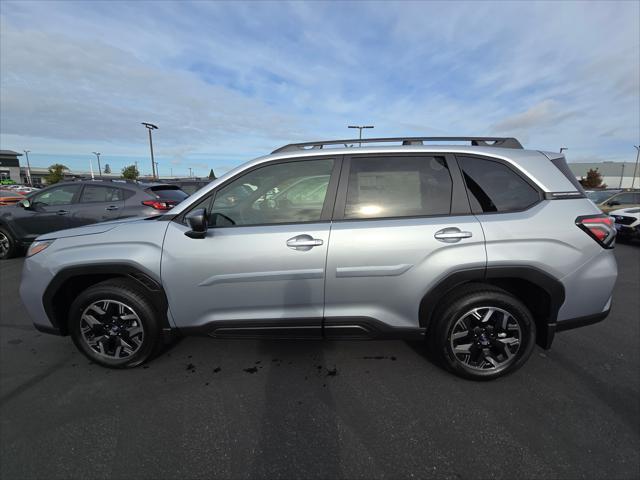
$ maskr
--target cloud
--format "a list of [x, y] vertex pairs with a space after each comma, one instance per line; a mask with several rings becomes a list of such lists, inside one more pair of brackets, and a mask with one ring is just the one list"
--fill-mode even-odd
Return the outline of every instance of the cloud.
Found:
[[148, 120], [161, 126], [153, 135], [157, 156], [167, 165], [230, 165], [264, 153], [287, 142], [352, 136], [345, 126], [354, 122], [375, 123], [375, 136], [424, 134], [449, 135], [516, 134], [534, 148], [547, 149], [570, 146], [570, 156], [624, 157], [631, 144], [638, 142], [640, 126], [640, 30], [638, 2], [566, 3], [557, 4], [551, 17], [546, 3], [420, 2], [388, 5], [362, 2], [322, 3], [156, 2], [153, 9], [140, 2], [70, 2], [39, 2], [3, 2], [0, 17], [0, 143], [6, 148], [79, 155], [98, 149], [105, 154], [145, 157], [148, 151], [146, 132], [139, 122]]

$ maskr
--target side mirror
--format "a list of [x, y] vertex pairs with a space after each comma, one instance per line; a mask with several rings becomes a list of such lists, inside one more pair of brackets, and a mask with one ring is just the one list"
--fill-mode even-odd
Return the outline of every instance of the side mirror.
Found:
[[615, 200], [611, 201], [606, 204], [609, 206], [615, 206], [620, 205], [620, 202]]
[[185, 232], [185, 235], [191, 238], [198, 239], [205, 238], [208, 227], [208, 222], [206, 209], [196, 209], [188, 214], [185, 218], [191, 230]]
[[17, 203], [25, 209], [27, 209], [27, 210], [32, 208], [32, 205], [29, 199], [24, 199]]

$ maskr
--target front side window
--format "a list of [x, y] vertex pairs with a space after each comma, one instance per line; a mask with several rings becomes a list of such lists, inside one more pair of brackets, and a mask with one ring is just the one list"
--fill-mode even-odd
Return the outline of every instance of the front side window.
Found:
[[64, 185], [62, 186], [52, 188], [34, 197], [32, 203], [43, 206], [64, 205], [72, 203], [73, 198], [78, 192], [80, 188], [80, 185]]
[[472, 157], [458, 156], [458, 162], [462, 170], [473, 212], [502, 212], [523, 210], [538, 202], [540, 198], [538, 191], [512, 170], [504, 164], [490, 160]]
[[80, 201], [82, 203], [109, 202], [117, 202], [123, 200], [122, 192], [119, 188], [89, 185], [88, 185], [84, 189]]
[[216, 192], [209, 216], [209, 221], [212, 226], [272, 224], [320, 221], [330, 176], [335, 162], [331, 159], [287, 162], [270, 165], [253, 170], [229, 183]]
[[352, 158], [350, 169], [344, 218], [372, 218], [450, 214], [452, 190], [452, 180], [444, 158], [427, 156], [416, 157], [398, 156], [390, 157], [366, 157]]

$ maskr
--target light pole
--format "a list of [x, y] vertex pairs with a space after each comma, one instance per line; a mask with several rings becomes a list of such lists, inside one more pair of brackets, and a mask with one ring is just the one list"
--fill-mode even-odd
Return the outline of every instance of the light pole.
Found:
[[351, 125], [347, 127], [351, 129], [358, 129], [359, 131], [359, 146], [361, 147], [362, 134], [362, 130], [365, 129], [372, 129], [375, 127], [373, 126], [368, 125], [364, 126], [359, 126]]
[[621, 174], [620, 179], [619, 188], [622, 188], [623, 179], [625, 167], [625, 163], [624, 162], [622, 163]]
[[30, 150], [23, 150], [24, 154], [25, 153], [27, 164], [27, 176], [29, 187], [33, 187], [30, 169], [29, 157], [28, 155], [30, 152]]
[[95, 156], [96, 154], [98, 164], [99, 172], [99, 178], [103, 177], [102, 176], [101, 170], [100, 157], [101, 153], [99, 152], [92, 152]]
[[637, 172], [640, 156], [640, 146], [634, 146], [634, 149], [635, 147], [637, 151], [636, 162], [634, 167], [634, 171], [633, 175], [631, 188], [634, 188], [635, 180]]
[[157, 162], [155, 162], [155, 169], [157, 176], [158, 179], [160, 177], [159, 172], [159, 165], [158, 167], [159, 163]]
[[192, 174], [192, 169], [193, 168], [189, 167], [189, 178], [191, 178]]
[[144, 122], [140, 123], [145, 126], [148, 130], [151, 157], [152, 169], [152, 174], [153, 178], [156, 178], [155, 164], [152, 140], [152, 130], [158, 129], [159, 128], [155, 125], [150, 123]]
[[566, 147], [561, 147], [559, 153], [561, 153], [562, 155], [563, 151], [568, 150], [568, 148]]

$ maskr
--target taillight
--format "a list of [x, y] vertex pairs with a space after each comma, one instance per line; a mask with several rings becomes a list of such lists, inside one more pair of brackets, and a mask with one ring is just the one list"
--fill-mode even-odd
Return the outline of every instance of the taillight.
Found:
[[147, 200], [142, 202], [143, 205], [149, 206], [157, 210], [170, 210], [175, 205], [174, 203], [164, 202], [157, 200]]
[[576, 218], [576, 225], [584, 231], [604, 248], [613, 248], [616, 232], [613, 219], [609, 216], [605, 214], [600, 214], [596, 215], [581, 216]]

